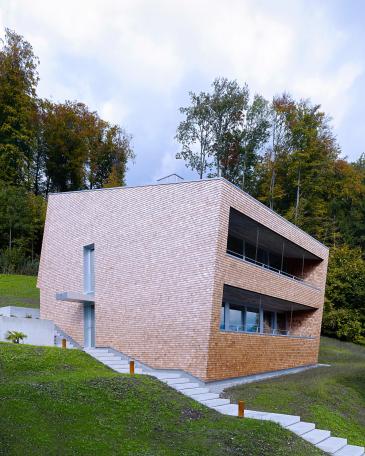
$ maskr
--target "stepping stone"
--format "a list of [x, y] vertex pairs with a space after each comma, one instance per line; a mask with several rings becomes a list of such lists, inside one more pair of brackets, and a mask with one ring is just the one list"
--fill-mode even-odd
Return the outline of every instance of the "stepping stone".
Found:
[[199, 384], [197, 383], [184, 383], [182, 384], [176, 384], [170, 385], [174, 388], [179, 391], [182, 391], [186, 389], [190, 389], [194, 388], [194, 389], [199, 387]]
[[180, 378], [171, 379], [167, 379], [166, 382], [169, 385], [182, 384], [191, 382], [189, 378], [180, 377]]
[[207, 388], [203, 388], [197, 387], [199, 388], [191, 388], [183, 390], [183, 394], [187, 395], [192, 396], [199, 394], [208, 393], [209, 391], [209, 389]]
[[301, 435], [302, 438], [313, 444], [316, 444], [330, 437], [331, 433], [330, 431], [324, 430], [315, 429], [313, 430]]
[[335, 453], [335, 456], [363, 456], [364, 454], [364, 447], [357, 446], [353, 445], [347, 445]]
[[287, 429], [293, 432], [298, 435], [301, 435], [315, 429], [315, 424], [313, 423], [303, 422], [301, 421], [297, 423], [289, 426], [288, 425]]
[[[192, 396], [191, 397], [195, 400], [200, 402], [204, 400], [213, 399], [217, 399], [219, 398], [219, 394], [215, 393], [212, 393], [208, 392], [209, 393], [205, 393]], [[183, 391], [182, 391], [183, 393], [185, 392]]]
[[238, 405], [236, 404], [226, 404], [228, 405], [224, 405], [215, 407], [212, 407], [217, 411], [223, 414], [228, 415], [234, 416], [238, 416]]
[[333, 454], [342, 448], [347, 445], [347, 439], [334, 437], [329, 437], [329, 438], [315, 445], [319, 448], [328, 453]]
[[266, 419], [275, 422], [285, 427], [286, 427], [299, 422], [300, 420], [300, 416], [289, 415], [283, 414], [273, 413], [269, 413], [267, 417], [263, 419]]
[[230, 403], [229, 399], [218, 398], [214, 398], [214, 399], [203, 400], [199, 400], [201, 403], [209, 407], [215, 407], [229, 404]]

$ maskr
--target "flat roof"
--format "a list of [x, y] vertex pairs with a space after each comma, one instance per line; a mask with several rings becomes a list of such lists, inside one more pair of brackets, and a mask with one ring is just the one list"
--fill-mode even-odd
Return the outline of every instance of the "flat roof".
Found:
[[135, 188], [139, 188], [174, 185], [184, 185], [194, 183], [198, 183], [216, 181], [221, 181], [233, 187], [235, 190], [240, 192], [257, 204], [264, 208], [271, 213], [278, 217], [284, 221], [289, 225], [309, 237], [317, 243], [329, 251], [329, 248], [318, 240], [305, 231], [276, 212], [240, 188], [223, 177], [215, 177], [211, 178], [184, 180], [176, 182], [158, 182], [146, 184], [127, 186], [129, 185], [124, 186], [105, 188], [92, 189], [76, 190], [64, 192], [50, 192], [48, 196], [59, 196], [77, 193], [96, 192], [101, 192], [123, 190], [131, 189]]

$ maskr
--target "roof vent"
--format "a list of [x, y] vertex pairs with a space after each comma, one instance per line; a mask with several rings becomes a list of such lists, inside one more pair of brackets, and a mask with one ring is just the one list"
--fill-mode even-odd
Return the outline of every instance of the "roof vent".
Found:
[[177, 183], [182, 181], [185, 179], [180, 176], [174, 173], [167, 176], [161, 178], [156, 180], [159, 183]]

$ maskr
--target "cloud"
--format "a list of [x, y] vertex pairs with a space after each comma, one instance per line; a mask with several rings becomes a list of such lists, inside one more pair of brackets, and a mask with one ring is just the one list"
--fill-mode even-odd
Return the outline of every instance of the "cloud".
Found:
[[338, 70], [332, 74], [310, 76], [296, 83], [294, 86], [295, 91], [303, 96], [317, 100], [321, 100], [322, 105], [326, 108], [333, 118], [334, 127], [338, 128], [345, 117], [348, 110], [351, 106], [352, 98], [350, 91], [357, 79], [364, 73], [364, 69], [362, 65], [354, 63], [346, 63], [338, 68]]
[[338, 19], [341, 3], [305, 1], [231, 0], [227, 2], [216, 0], [154, 0], [76, 0], [51, 1], [47, 0], [10, 0], [0, 6], [0, 21], [21, 33], [30, 41], [41, 60], [40, 75], [40, 94], [57, 100], [76, 99], [85, 102], [107, 120], [120, 123], [134, 135], [138, 162], [129, 170], [130, 183], [141, 183], [184, 168], [181, 162], [173, 159], [178, 146], [172, 141], [179, 120], [178, 107], [187, 102], [187, 91], [207, 90], [215, 76], [225, 76], [248, 84], [253, 92], [258, 92], [269, 98], [284, 91], [292, 92], [296, 97], [310, 97], [314, 103], [321, 103], [326, 111], [333, 116], [336, 128], [346, 128], [353, 104], [365, 93], [354, 90], [364, 74], [362, 51], [357, 51], [351, 26]]

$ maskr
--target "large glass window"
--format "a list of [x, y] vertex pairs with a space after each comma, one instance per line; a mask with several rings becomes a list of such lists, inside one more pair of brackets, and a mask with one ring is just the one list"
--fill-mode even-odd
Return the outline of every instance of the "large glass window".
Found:
[[225, 329], [225, 308], [224, 303], [221, 308], [220, 325], [220, 329]]
[[[237, 306], [232, 306], [228, 303], [223, 303], [221, 308], [220, 323], [220, 329], [238, 332], [260, 333], [285, 335], [287, 334], [286, 319], [286, 314], [283, 312], [268, 311], [261, 307], [261, 311], [257, 308], [246, 306], [239, 307]], [[260, 313], [262, 313], [262, 327], [260, 327]], [[227, 305], [229, 309], [225, 309]]]
[[235, 331], [244, 331], [244, 309], [240, 309], [230, 308], [229, 311], [229, 329]]
[[275, 313], [270, 311], [264, 311], [263, 313], [263, 317], [264, 333], [266, 333], [270, 334], [274, 332], [275, 326]]
[[282, 334], [283, 335], [287, 334], [287, 327], [286, 314], [284, 313], [277, 313], [276, 318], [276, 328], [275, 328], [278, 334]]
[[247, 308], [246, 315], [246, 326], [245, 330], [249, 332], [259, 332], [260, 330], [260, 318], [259, 311], [254, 309]]
[[232, 236], [228, 236], [227, 250], [228, 252], [233, 255], [242, 258], [244, 257], [244, 244], [243, 240]]

